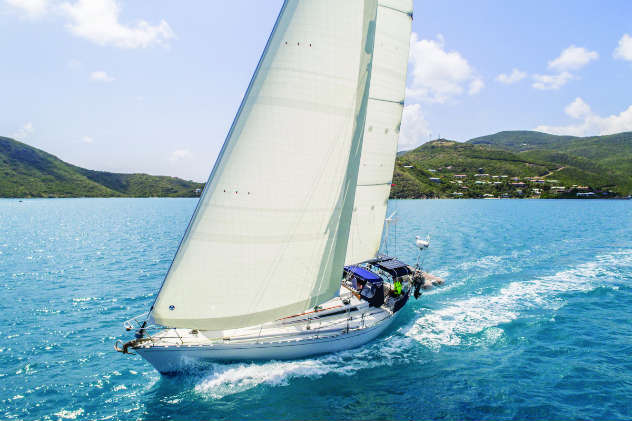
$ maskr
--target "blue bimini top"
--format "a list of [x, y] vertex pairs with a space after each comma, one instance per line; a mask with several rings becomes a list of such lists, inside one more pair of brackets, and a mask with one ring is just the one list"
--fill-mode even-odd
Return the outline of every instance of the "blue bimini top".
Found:
[[368, 270], [361, 267], [355, 266], [345, 266], [344, 269], [345, 274], [350, 273], [356, 278], [364, 281], [373, 283], [382, 282], [382, 278], [376, 274]]
[[391, 258], [378, 261], [374, 263], [376, 266], [388, 273], [395, 278], [410, 274], [411, 272], [409, 269], [407, 264], [400, 261], [396, 259]]

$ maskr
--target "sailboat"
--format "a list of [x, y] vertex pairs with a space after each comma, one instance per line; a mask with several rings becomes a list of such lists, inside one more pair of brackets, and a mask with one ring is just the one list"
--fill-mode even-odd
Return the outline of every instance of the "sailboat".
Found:
[[162, 373], [178, 372], [208, 361], [291, 359], [357, 347], [377, 337], [391, 324], [412, 293], [424, 285], [423, 272], [392, 257], [379, 255], [402, 115], [412, 19], [412, 0], [286, 0], [194, 213], [150, 312], [124, 322], [127, 331], [136, 330], [135, 339], [114, 345], [119, 352], [139, 354]]

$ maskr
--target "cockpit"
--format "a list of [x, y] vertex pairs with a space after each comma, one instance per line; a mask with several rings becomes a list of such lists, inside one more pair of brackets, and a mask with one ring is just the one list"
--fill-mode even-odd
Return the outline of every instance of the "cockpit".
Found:
[[345, 266], [343, 277], [343, 285], [357, 293], [359, 298], [368, 302], [371, 307], [378, 307], [385, 305], [394, 312], [400, 309], [407, 301], [409, 294], [411, 269], [407, 264], [390, 257], [380, 257], [363, 263], [362, 266], [358, 265]]

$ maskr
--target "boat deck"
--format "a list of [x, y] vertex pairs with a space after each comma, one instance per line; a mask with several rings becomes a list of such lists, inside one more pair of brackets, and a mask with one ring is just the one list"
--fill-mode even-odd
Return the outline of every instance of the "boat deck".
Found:
[[182, 328], [164, 328], [153, 334], [150, 329], [145, 329], [145, 336], [134, 344], [132, 348], [169, 347], [206, 347], [216, 345], [233, 345], [259, 343], [281, 343], [332, 337], [371, 327], [394, 315], [389, 309], [382, 307], [378, 308], [370, 307], [366, 301], [360, 299], [346, 288], [342, 286], [340, 295], [322, 304], [318, 310], [313, 310], [260, 325], [236, 329], [210, 331]]

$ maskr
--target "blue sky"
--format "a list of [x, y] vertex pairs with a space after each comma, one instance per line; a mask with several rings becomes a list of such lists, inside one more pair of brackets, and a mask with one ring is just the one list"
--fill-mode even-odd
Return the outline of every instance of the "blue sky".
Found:
[[[184, 1], [150, 0], [0, 0], [0, 53], [4, 59], [0, 71], [0, 135], [11, 136], [52, 153], [66, 161], [92, 169], [172, 175], [205, 181], [218, 153], [283, 1], [277, 0]], [[460, 141], [503, 130], [534, 129], [561, 134], [588, 135], [632, 131], [632, 3], [626, 0], [605, 2], [583, 1], [550, 2], [452, 1], [435, 2], [416, 0], [407, 97], [399, 149], [407, 149], [439, 135]]]

